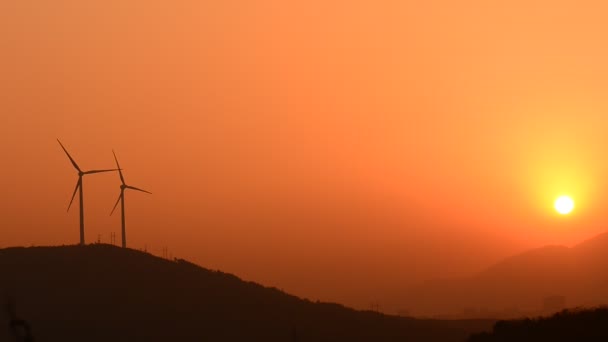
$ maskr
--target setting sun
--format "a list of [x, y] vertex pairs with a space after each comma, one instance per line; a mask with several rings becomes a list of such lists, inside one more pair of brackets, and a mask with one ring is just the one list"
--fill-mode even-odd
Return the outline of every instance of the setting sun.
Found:
[[574, 203], [573, 199], [568, 196], [561, 196], [556, 199], [554, 206], [556, 210], [559, 214], [565, 215], [571, 213], [574, 208]]

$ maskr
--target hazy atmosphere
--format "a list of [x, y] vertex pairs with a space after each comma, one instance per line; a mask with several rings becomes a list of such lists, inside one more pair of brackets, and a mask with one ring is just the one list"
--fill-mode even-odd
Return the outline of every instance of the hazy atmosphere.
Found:
[[[129, 246], [161, 255], [165, 247], [174, 256], [284, 290], [300, 297], [336, 302], [364, 310], [378, 302], [381, 311], [393, 313], [410, 307], [402, 299], [406, 290], [428, 279], [464, 276], [480, 271], [511, 255], [550, 244], [573, 246], [604, 231], [608, 167], [608, 86], [607, 3], [599, 1], [512, 1], [501, 3], [482, 1], [193, 1], [43, 1], [21, 0], [0, 3], [0, 142], [2, 146], [0, 247], [74, 244], [78, 243], [78, 209], [66, 212], [78, 175], [57, 142], [58, 137], [83, 170], [115, 168], [112, 149], [116, 150], [127, 182], [154, 194], [128, 193]], [[110, 233], [120, 234], [120, 215], [109, 216], [121, 188], [117, 172], [85, 177], [86, 242], [110, 242]], [[558, 215], [552, 206], [559, 195], [570, 195], [577, 204], [570, 215]]]

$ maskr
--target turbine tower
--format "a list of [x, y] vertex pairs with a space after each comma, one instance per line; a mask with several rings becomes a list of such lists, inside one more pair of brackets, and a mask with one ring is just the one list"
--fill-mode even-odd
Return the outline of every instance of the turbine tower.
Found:
[[87, 175], [99, 173], [110, 172], [116, 171], [116, 169], [93, 170], [89, 171], [83, 171], [68, 152], [61, 142], [57, 139], [60, 145], [68, 157], [74, 167], [78, 172], [78, 180], [69, 205], [67, 211], [69, 211], [77, 192], [79, 192], [80, 212], [80, 245], [85, 245], [84, 220], [84, 208], [83, 185], [83, 177]]
[[128, 189], [134, 190], [147, 193], [152, 194], [151, 192], [135, 187], [126, 184], [117, 158], [115, 152], [113, 151], [114, 156], [119, 173], [121, 184], [120, 189], [121, 189], [119, 197], [110, 215], [112, 215], [120, 201], [121, 205], [121, 213], [122, 235], [122, 247], [126, 249], [126, 239], [125, 216], [125, 190]]

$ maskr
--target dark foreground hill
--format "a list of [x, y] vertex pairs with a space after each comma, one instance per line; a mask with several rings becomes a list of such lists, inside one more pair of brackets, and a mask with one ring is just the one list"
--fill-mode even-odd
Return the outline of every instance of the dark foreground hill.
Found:
[[524, 342], [531, 341], [608, 341], [608, 309], [604, 307], [600, 308], [570, 311], [565, 310], [547, 318], [527, 319], [504, 321], [497, 322], [491, 334], [487, 332], [474, 335], [467, 341], [472, 342], [494, 342], [513, 341]]
[[[312, 302], [289, 295], [276, 289], [241, 280], [233, 275], [207, 270], [182, 260], [170, 261], [143, 252], [106, 245], [11, 248], [0, 250], [0, 291], [14, 299], [19, 316], [29, 321], [37, 341], [298, 341], [464, 341], [470, 334], [490, 329], [494, 322], [486, 320], [439, 321], [387, 316], [372, 312], [357, 311], [335, 304]], [[0, 341], [7, 337], [8, 329], [0, 328]], [[9, 322], [4, 311], [0, 320], [6, 328]]]

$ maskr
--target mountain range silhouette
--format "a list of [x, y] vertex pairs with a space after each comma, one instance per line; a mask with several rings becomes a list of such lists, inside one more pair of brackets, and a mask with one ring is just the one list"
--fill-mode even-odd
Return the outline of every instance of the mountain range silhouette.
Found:
[[[406, 301], [414, 313], [446, 313], [458, 316], [506, 318], [514, 318], [528, 314], [552, 314], [543, 310], [543, 300], [552, 296], [559, 296], [565, 298], [565, 307], [596, 306], [608, 303], [608, 233], [604, 233], [570, 248], [562, 246], [548, 246], [532, 250], [506, 259], [473, 276], [457, 279], [442, 279], [429, 281], [421, 286], [406, 292]], [[463, 311], [470, 311], [467, 316]]]
[[[470, 334], [490, 330], [494, 320], [465, 320], [447, 321], [389, 316], [369, 311], [356, 311], [338, 304], [315, 302], [298, 298], [278, 290], [242, 280], [231, 274], [208, 270], [181, 259], [168, 260], [140, 251], [101, 244], [83, 246], [39, 247], [0, 249], [1, 293], [15, 303], [16, 316], [28, 322], [36, 341], [320, 341], [464, 341]], [[0, 340], [11, 341], [7, 329], [0, 329]], [[9, 326], [9, 316], [3, 312], [0, 316], [0, 321]]]

